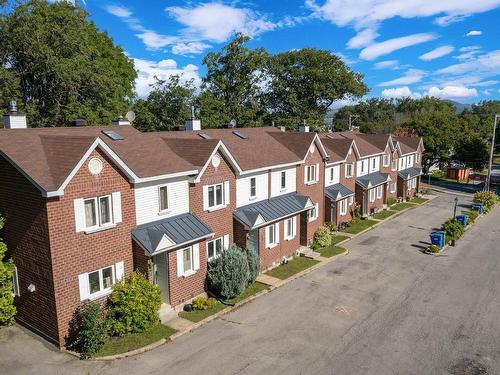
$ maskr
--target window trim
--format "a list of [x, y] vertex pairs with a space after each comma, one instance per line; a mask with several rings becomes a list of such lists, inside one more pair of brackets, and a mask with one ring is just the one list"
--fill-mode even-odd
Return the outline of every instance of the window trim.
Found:
[[383, 195], [383, 185], [380, 185], [376, 187], [376, 199], [381, 199]]
[[[388, 154], [384, 154], [383, 159], [383, 166], [385, 167], [389, 167], [390, 163], [390, 155]], [[387, 164], [386, 161], [386, 157], [387, 159]]]
[[394, 182], [390, 184], [390, 193], [395, 193], [397, 189], [396, 183]]
[[[250, 177], [249, 180], [249, 195], [250, 199], [255, 199], [257, 196], [257, 190], [256, 177]], [[253, 191], [253, 195], [252, 193]]]
[[[313, 165], [307, 165], [305, 166], [306, 180], [306, 184], [313, 184], [318, 182], [318, 179], [316, 175], [316, 166], [315, 164]], [[311, 175], [312, 179], [308, 179]], [[313, 171], [310, 173], [311, 169]]]
[[340, 216], [344, 216], [347, 214], [348, 208], [348, 200], [351, 198], [344, 198], [346, 199], [342, 199], [339, 203], [340, 207], [339, 208], [339, 212]]
[[[345, 178], [352, 178], [353, 176], [353, 164], [351, 163], [347, 163], [345, 166]], [[350, 170], [350, 173], [348, 173], [348, 170]], [[351, 168], [348, 168], [349, 167]]]
[[[224, 252], [224, 236], [222, 236], [209, 241], [208, 240], [206, 245], [207, 255], [207, 261], [209, 261], [209, 262], [219, 257], [222, 252], [223, 250]], [[213, 243], [214, 245], [214, 254], [211, 258], [209, 255], [209, 245]], [[216, 244], [220, 239], [221, 247], [220, 251], [218, 254], [216, 250], [217, 249]]]
[[[113, 202], [112, 198], [112, 194], [105, 195], [88, 198], [83, 198], [84, 216], [84, 225], [85, 225], [84, 229], [86, 232], [90, 232], [115, 226], [114, 219]], [[101, 222], [101, 208], [100, 204], [101, 200], [105, 198], [109, 198], [109, 205], [110, 221], [103, 224]], [[95, 211], [94, 212], [94, 217], [96, 224], [91, 226], [87, 226], [87, 220], [86, 216], [85, 205], [89, 201], [93, 201]]]
[[280, 191], [286, 191], [287, 187], [286, 186], [286, 171], [281, 171], [280, 176]]
[[[183, 258], [182, 261], [182, 269], [183, 271], [182, 276], [186, 277], [196, 273], [194, 263], [194, 251], [193, 246], [188, 246], [190, 247], [183, 248], [182, 251]], [[186, 271], [184, 257], [184, 253], [187, 249], [190, 253], [190, 263], [191, 269], [187, 270]]]
[[[311, 222], [317, 220], [319, 216], [319, 203], [316, 203], [314, 206], [314, 208], [312, 208], [307, 211], [308, 213], [308, 222]], [[315, 216], [312, 216], [311, 213], [314, 212], [315, 214]]]
[[[163, 184], [163, 185], [158, 186], [158, 200], [159, 214], [162, 214], [170, 212], [169, 195], [169, 189], [167, 184]], [[161, 204], [162, 200], [161, 195], [161, 191], [162, 189], [166, 189], [166, 195], [167, 195], [166, 199], [166, 203], [167, 207], [163, 209], [162, 210]]]
[[[278, 223], [274, 223], [265, 227], [266, 244], [266, 248], [271, 249], [269, 248], [273, 248], [277, 246], [279, 242], [277, 240], [279, 233]], [[273, 242], [270, 241], [270, 233], [271, 227], [273, 230]]]
[[375, 189], [377, 188], [373, 188], [369, 190], [369, 202], [373, 203], [374, 201], [375, 203], [376, 197], [376, 193]]
[[[116, 282], [116, 275], [115, 264], [95, 270], [86, 273], [86, 277], [88, 285], [88, 299], [93, 300], [97, 299], [110, 294], [113, 286]], [[91, 293], [90, 274], [96, 273], [94, 272], [98, 272], [99, 278], [99, 285], [101, 289], [97, 292]], [[107, 288], [104, 288], [104, 281], [102, 274], [103, 270], [107, 269], [111, 268], [112, 273], [112, 277], [111, 286]]]
[[[294, 239], [296, 236], [296, 220], [295, 216], [285, 219], [284, 224], [284, 239], [289, 241], [290, 240]], [[288, 232], [291, 228], [291, 234], [288, 234]]]
[[[210, 185], [207, 185], [207, 206], [208, 210], [213, 210], [224, 207], [226, 206], [225, 201], [225, 186], [224, 182], [219, 183]], [[217, 186], [221, 185], [221, 203], [217, 205], [216, 188]], [[210, 188], [213, 188], [214, 205], [212, 207], [210, 204]]]

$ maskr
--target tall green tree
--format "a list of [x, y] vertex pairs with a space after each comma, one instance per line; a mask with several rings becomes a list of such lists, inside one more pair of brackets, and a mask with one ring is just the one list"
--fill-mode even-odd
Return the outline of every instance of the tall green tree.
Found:
[[136, 114], [135, 126], [139, 129], [143, 131], [173, 130], [175, 126], [184, 124], [185, 120], [191, 117], [191, 107], [196, 103], [194, 80], [183, 81], [181, 76], [177, 75], [172, 75], [166, 80], [161, 80], [157, 79], [150, 92], [146, 100], [138, 100], [134, 107]]
[[[4, 258], [7, 249], [6, 245], [0, 237], [0, 326], [8, 325], [12, 322], [16, 313], [16, 309], [14, 305], [12, 278], [14, 267], [12, 260], [5, 261]], [[0, 215], [0, 231], [4, 225], [4, 219]]]
[[346, 106], [338, 110], [335, 114], [333, 120], [334, 129], [339, 131], [348, 129], [349, 123], [349, 116], [351, 116], [351, 124], [354, 126], [360, 126], [360, 130], [365, 133], [384, 133], [393, 131], [397, 117], [396, 112], [396, 107], [393, 100], [375, 98], [371, 98], [351, 106]]
[[[66, 1], [49, 2], [42, 0], [29, 0], [14, 7], [12, 11], [3, 16], [0, 26], [0, 66], [12, 73], [18, 81], [21, 98], [31, 126], [58, 126], [65, 125], [78, 117], [86, 119], [89, 124], [106, 124], [126, 111], [130, 105], [130, 100], [133, 96], [134, 82], [137, 74], [132, 61], [126, 56], [121, 48], [116, 46], [107, 34], [98, 30], [94, 23], [88, 20], [86, 11], [78, 6]], [[9, 100], [5, 95], [14, 96], [9, 91], [2, 91], [1, 104]], [[12, 79], [10, 91], [16, 92], [15, 83]]]
[[309, 125], [315, 128], [321, 127], [327, 111], [335, 100], [360, 97], [367, 93], [367, 87], [363, 81], [362, 74], [354, 72], [337, 56], [328, 51], [308, 48], [298, 50], [288, 51], [272, 56], [268, 61], [266, 72], [266, 87], [264, 95], [270, 116], [277, 124], [295, 127], [305, 119]]
[[268, 55], [264, 49], [250, 49], [245, 46], [251, 39], [239, 33], [233, 39], [218, 52], [211, 52], [206, 55], [203, 62], [207, 69], [207, 75], [203, 80], [202, 89], [203, 93], [200, 97], [200, 113], [202, 121], [208, 123], [213, 127], [227, 125], [233, 118], [239, 126], [260, 126], [263, 110], [259, 100], [259, 94], [262, 82], [262, 70]]

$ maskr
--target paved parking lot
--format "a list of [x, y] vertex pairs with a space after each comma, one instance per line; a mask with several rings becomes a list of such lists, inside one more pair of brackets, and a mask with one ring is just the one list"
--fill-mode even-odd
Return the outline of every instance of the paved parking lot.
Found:
[[[81, 361], [53, 350], [16, 327], [0, 331], [0, 368], [4, 374], [63, 374], [67, 373], [116, 374], [130, 373], [165, 374], [404, 374], [463, 374], [500, 373], [500, 276], [499, 225], [500, 209], [481, 219], [445, 257], [435, 257], [420, 253], [431, 229], [437, 227], [452, 214], [453, 195], [442, 195], [428, 204], [410, 211], [348, 242], [349, 254], [274, 291], [166, 345], [142, 355], [112, 362], [97, 362]], [[466, 198], [460, 196], [460, 204], [467, 205]]]

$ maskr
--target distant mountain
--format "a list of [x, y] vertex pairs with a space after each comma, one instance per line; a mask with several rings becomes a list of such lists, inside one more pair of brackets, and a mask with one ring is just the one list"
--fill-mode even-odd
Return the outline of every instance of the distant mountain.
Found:
[[471, 104], [464, 104], [451, 100], [444, 100], [447, 102], [453, 105], [455, 108], [456, 113], [460, 114], [461, 113], [466, 109], [469, 110], [473, 109]]

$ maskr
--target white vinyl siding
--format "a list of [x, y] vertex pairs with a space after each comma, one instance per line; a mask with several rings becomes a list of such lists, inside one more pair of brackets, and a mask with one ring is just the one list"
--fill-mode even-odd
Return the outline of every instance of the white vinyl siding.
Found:
[[107, 295], [111, 293], [112, 286], [123, 278], [124, 274], [124, 262], [122, 261], [115, 264], [111, 265], [86, 273], [81, 274], [77, 277], [79, 281], [80, 299], [82, 301], [89, 299], [96, 299]]
[[[268, 178], [268, 171], [262, 173], [256, 174], [252, 174], [248, 176], [242, 176], [236, 179], [236, 206], [239, 207], [244, 206], [248, 204], [268, 199], [268, 187], [269, 183]], [[256, 189], [256, 193], [255, 197], [250, 197], [251, 183], [251, 178], [255, 178]]]
[[74, 200], [74, 214], [76, 231], [80, 232], [84, 231], [89, 232], [112, 227], [122, 221], [121, 198], [121, 192], [114, 192], [113, 194], [94, 197], [84, 198], [79, 198]]
[[[270, 196], [273, 197], [285, 194], [296, 191], [296, 166], [291, 168], [283, 169], [276, 169], [271, 171], [271, 192]], [[282, 188], [282, 175], [283, 171], [285, 174], [285, 188]]]
[[[137, 226], [138, 225], [181, 214], [189, 212], [189, 188], [187, 179], [178, 179], [169, 181], [153, 182], [138, 184], [134, 190], [135, 195], [136, 217]], [[159, 186], [166, 186], [168, 193], [168, 209], [164, 211], [160, 211]]]
[[187, 277], [196, 273], [200, 268], [200, 263], [199, 244], [194, 244], [192, 246], [180, 249], [176, 251], [177, 267], [177, 277]]
[[271, 248], [276, 246], [279, 242], [279, 223], [275, 223], [265, 227], [265, 242], [266, 248]]
[[363, 176], [369, 173], [369, 159], [365, 159], [357, 161], [356, 168], [356, 176], [358, 177]]
[[296, 236], [296, 217], [291, 217], [293, 218], [289, 218], [284, 221], [284, 239], [288, 241], [294, 239]]
[[325, 181], [325, 186], [330, 186], [336, 184], [340, 182], [340, 165], [336, 165], [334, 166], [328, 167], [326, 168]]

